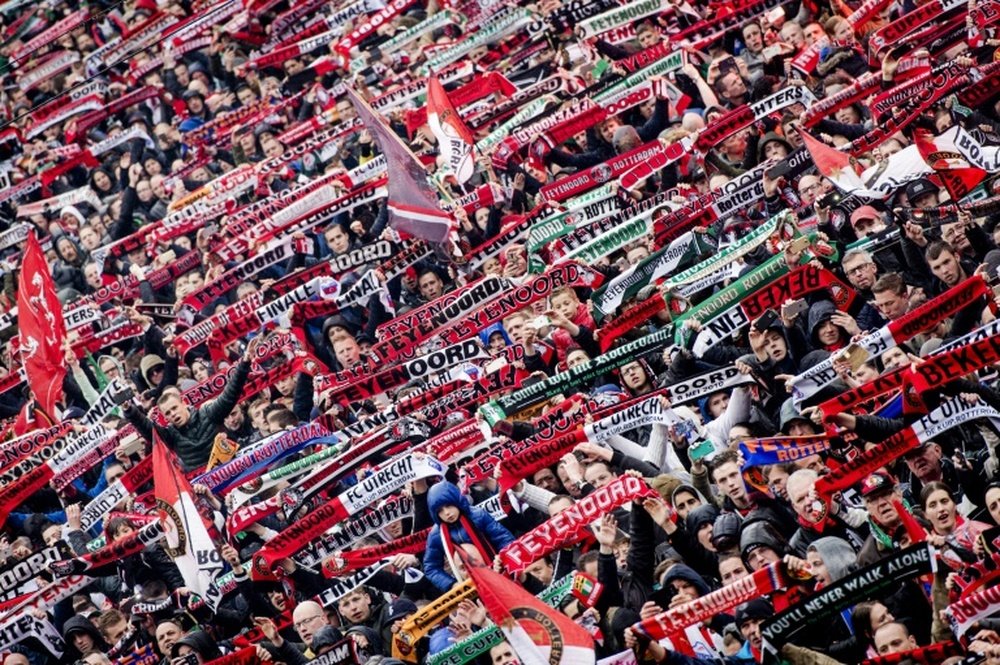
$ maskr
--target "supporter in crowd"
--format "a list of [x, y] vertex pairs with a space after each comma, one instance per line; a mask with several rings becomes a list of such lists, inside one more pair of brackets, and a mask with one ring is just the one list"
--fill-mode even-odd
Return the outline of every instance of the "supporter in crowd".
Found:
[[1000, 555], [997, 359], [1000, 110], [996, 23], [983, 7], [846, 2], [678, 2], [663, 11], [633, 2], [198, 3], [130, 0], [120, 3], [6, 3], [1, 7], [0, 188], [0, 507], [0, 661], [5, 665], [488, 663], [581, 662], [712, 663], [1000, 662], [999, 607], [975, 595], [990, 589]]

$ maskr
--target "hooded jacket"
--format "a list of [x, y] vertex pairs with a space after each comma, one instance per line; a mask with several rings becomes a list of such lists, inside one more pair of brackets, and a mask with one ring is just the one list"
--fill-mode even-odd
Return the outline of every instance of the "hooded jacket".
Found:
[[179, 647], [183, 645], [188, 647], [199, 654], [204, 663], [222, 657], [222, 653], [217, 645], [216, 641], [206, 632], [198, 630], [189, 633], [177, 641], [171, 648], [171, 655], [176, 658], [179, 654]]
[[845, 346], [850, 337], [843, 328], [836, 326], [840, 335], [839, 341], [833, 345], [824, 345], [818, 339], [818, 329], [824, 323], [831, 320], [834, 314], [838, 311], [834, 304], [828, 300], [821, 300], [812, 305], [808, 312], [808, 321], [809, 343], [813, 349], [820, 349], [830, 351], [835, 351]]
[[[674, 581], [684, 581], [694, 586], [699, 597], [705, 596], [711, 592], [711, 588], [704, 578], [687, 565], [683, 564], [676, 564], [667, 571], [663, 578], [663, 586], [667, 587]], [[712, 629], [721, 635], [727, 625], [733, 622], [733, 616], [726, 614], [718, 613], [707, 623]]]
[[808, 550], [815, 551], [820, 555], [829, 574], [832, 582], [836, 582], [850, 574], [856, 563], [857, 555], [849, 543], [842, 539], [834, 536], [830, 536], [817, 539], [809, 546]]
[[90, 636], [93, 640], [94, 644], [94, 648], [100, 651], [106, 651], [108, 647], [99, 631], [89, 619], [82, 615], [75, 615], [67, 620], [63, 628], [63, 637], [66, 643], [67, 653], [71, 654], [73, 658], [77, 658], [81, 656], [74, 643], [72, 633], [81, 632]]
[[452, 524], [443, 525], [437, 513], [446, 506], [455, 506], [479, 534], [483, 538], [497, 551], [513, 541], [514, 537], [509, 531], [482, 509], [471, 505], [468, 500], [453, 483], [442, 481], [432, 486], [428, 492], [428, 507], [431, 517], [435, 524], [428, 537], [424, 560], [424, 574], [440, 591], [448, 591], [456, 582], [455, 577], [450, 573], [445, 561], [446, 555], [441, 530], [447, 528], [453, 544], [471, 544], [473, 541], [460, 520]]

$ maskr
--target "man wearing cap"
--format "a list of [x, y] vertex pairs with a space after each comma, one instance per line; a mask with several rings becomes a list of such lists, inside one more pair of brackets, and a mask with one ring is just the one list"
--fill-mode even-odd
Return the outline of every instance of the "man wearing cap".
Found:
[[901, 529], [902, 523], [893, 501], [903, 503], [903, 492], [899, 485], [885, 472], [877, 471], [864, 479], [861, 484], [860, 494], [869, 517], [869, 536], [865, 541], [858, 556], [858, 564], [862, 567], [872, 564], [892, 553], [896, 546], [903, 547], [909, 539]]
[[415, 603], [411, 600], [406, 598], [400, 597], [389, 604], [381, 625], [381, 636], [384, 644], [391, 644], [392, 636], [399, 632], [402, 625], [408, 617], [416, 613], [418, 609]]
[[762, 598], [749, 601], [737, 607], [735, 614], [735, 623], [741, 634], [746, 641], [736, 656], [757, 660], [757, 655], [761, 654], [762, 639], [760, 626], [775, 614], [774, 608], [768, 600]]
[[909, 207], [914, 208], [930, 208], [939, 206], [939, 188], [929, 180], [922, 177], [911, 182], [906, 186], [905, 191]]
[[909, 491], [905, 496], [912, 505], [917, 503], [922, 489], [927, 483], [939, 481], [947, 484], [952, 490], [952, 496], [956, 503], [961, 503], [964, 497], [977, 506], [984, 506], [985, 485], [982, 477], [969, 465], [967, 460], [962, 460], [961, 468], [954, 461], [945, 457], [941, 447], [937, 442], [927, 441], [906, 453], [903, 458], [910, 474], [909, 483]]
[[197, 87], [191, 87], [183, 93], [182, 98], [185, 102], [188, 113], [188, 117], [199, 118], [206, 121], [211, 119], [212, 115], [210, 111], [205, 104], [205, 99], [203, 94]]
[[858, 238], [861, 239], [876, 235], [887, 229], [885, 223], [878, 211], [871, 206], [867, 206], [860, 207], [853, 212], [850, 217], [851, 224]]
[[[864, 479], [860, 486], [860, 493], [869, 517], [870, 533], [857, 557], [857, 567], [863, 568], [877, 562], [893, 553], [912, 544], [895, 506], [896, 502], [904, 505], [903, 489], [886, 471], [876, 471]], [[923, 610], [927, 603], [927, 599], [920, 585], [915, 580], [908, 580], [879, 599], [897, 616], [909, 616], [913, 630], [922, 638], [929, 637], [931, 626], [929, 614]]]

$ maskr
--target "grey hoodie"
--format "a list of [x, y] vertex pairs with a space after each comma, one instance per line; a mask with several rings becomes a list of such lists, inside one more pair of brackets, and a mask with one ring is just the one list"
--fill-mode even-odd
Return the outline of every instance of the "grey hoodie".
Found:
[[828, 571], [832, 581], [835, 582], [849, 575], [857, 559], [857, 554], [848, 542], [838, 537], [829, 536], [818, 539], [808, 546], [808, 550], [815, 551], [820, 555]]

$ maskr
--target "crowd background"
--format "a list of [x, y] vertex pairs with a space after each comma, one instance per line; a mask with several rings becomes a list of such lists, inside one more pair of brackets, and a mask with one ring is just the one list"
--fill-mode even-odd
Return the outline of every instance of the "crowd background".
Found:
[[[250, 663], [535, 662], [499, 613], [469, 588], [469, 567], [491, 567], [587, 630], [597, 660], [661, 663], [760, 662], [772, 618], [903, 552], [931, 553], [934, 570], [868, 589], [821, 617], [815, 607], [774, 657], [790, 663], [1000, 662], [1000, 604], [962, 623], [963, 600], [992, 587], [1000, 514], [994, 296], [1000, 239], [994, 182], [1000, 167], [1000, 112], [993, 2], [716, 1], [340, 2], [133, 0], [78, 3], [0, 3], [2, 374], [0, 649], [5, 665]], [[23, 321], [32, 291], [49, 278], [65, 321], [28, 332]], [[445, 135], [426, 106], [429, 73], [437, 74], [468, 129]], [[439, 199], [452, 228], [425, 233], [406, 204], [418, 189]], [[25, 370], [42, 336], [63, 328], [45, 387]], [[162, 447], [188, 477], [183, 504], [163, 503]], [[654, 628], [666, 611], [699, 606], [712, 611], [671, 630]], [[141, 538], [175, 504], [172, 525], [188, 535]], [[385, 144], [392, 131], [427, 170], [398, 160]], [[475, 141], [474, 162], [458, 170], [441, 137], [459, 152]], [[752, 581], [755, 590], [734, 604], [716, 591]], [[35, 237], [48, 272], [25, 276]], [[928, 357], [974, 348], [951, 365]]]

